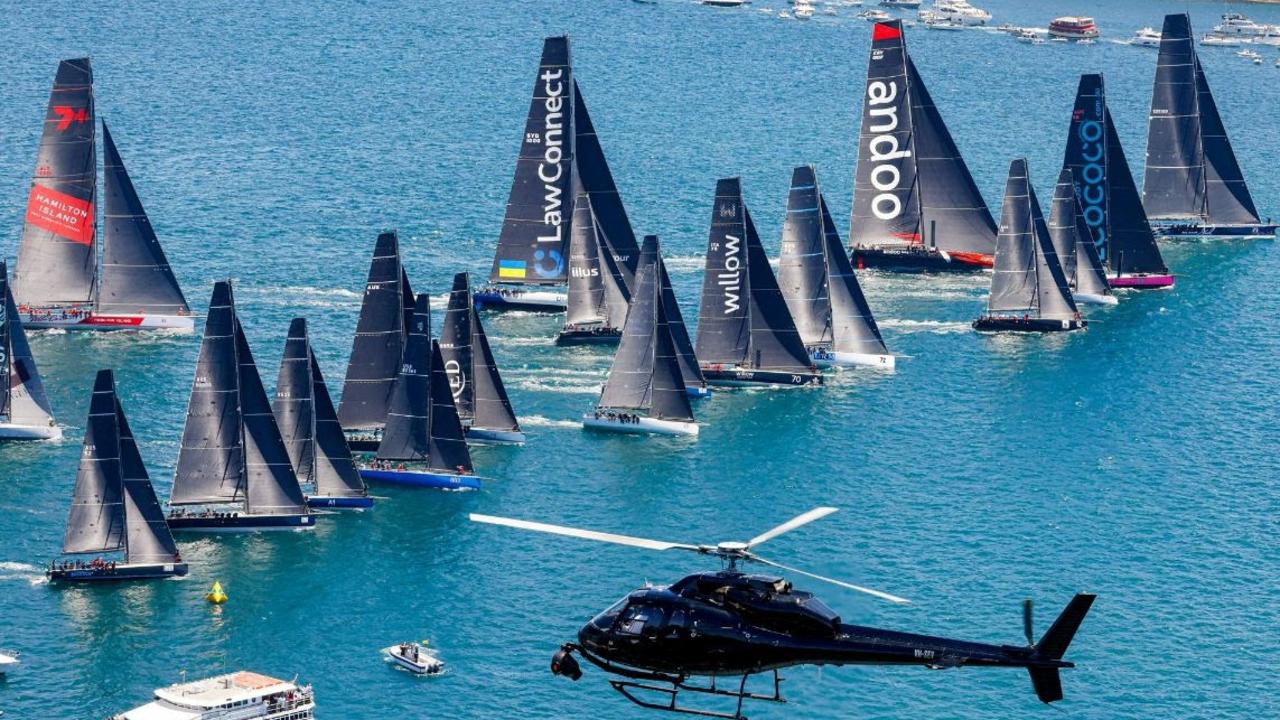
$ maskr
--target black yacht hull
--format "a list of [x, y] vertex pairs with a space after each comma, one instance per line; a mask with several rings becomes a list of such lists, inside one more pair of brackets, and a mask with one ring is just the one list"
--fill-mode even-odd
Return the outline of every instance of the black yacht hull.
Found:
[[785, 372], [757, 369], [739, 368], [703, 367], [703, 375], [709, 385], [733, 386], [756, 385], [794, 386], [798, 387], [823, 384], [822, 375], [812, 371], [800, 372]]
[[1087, 328], [1087, 321], [1082, 319], [1072, 320], [1058, 320], [1034, 318], [1016, 318], [983, 316], [972, 323], [974, 329], [981, 332], [1032, 332], [1036, 333], [1061, 332], [1080, 330]]
[[622, 333], [621, 329], [613, 328], [591, 328], [585, 329], [562, 330], [558, 335], [555, 341], [556, 346], [591, 345], [616, 345], [620, 343]]
[[257, 515], [230, 512], [186, 515], [169, 515], [168, 522], [170, 529], [175, 532], [239, 532], [308, 530], [314, 528], [315, 516], [310, 514], [300, 515]]
[[1152, 227], [1159, 239], [1214, 238], [1236, 238], [1240, 239], [1255, 238], [1275, 238], [1278, 226], [1274, 224], [1209, 225], [1188, 223]]
[[854, 267], [860, 269], [877, 269], [898, 272], [973, 272], [993, 267], [993, 256], [976, 253], [953, 253], [945, 254], [939, 251], [915, 246], [906, 246], [899, 248], [853, 247], [851, 251], [851, 261]]
[[118, 564], [114, 566], [62, 568], [55, 567], [46, 571], [46, 575], [52, 582], [107, 582], [152, 579], [160, 579], [170, 577], [180, 577], [188, 575], [188, 564], [183, 562], [168, 563]]

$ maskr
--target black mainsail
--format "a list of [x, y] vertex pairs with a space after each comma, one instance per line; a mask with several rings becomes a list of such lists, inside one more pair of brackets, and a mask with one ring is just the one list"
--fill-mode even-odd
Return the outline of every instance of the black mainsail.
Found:
[[1037, 319], [1073, 321], [1078, 318], [1076, 307], [1052, 242], [1033, 187], [1029, 180], [1025, 158], [1011, 162], [1005, 192], [988, 308], [991, 315], [1022, 316]]
[[396, 231], [380, 233], [375, 246], [337, 415], [343, 428], [357, 430], [375, 430], [382, 427], [387, 417], [391, 389], [396, 377], [407, 336], [408, 321], [412, 313], [413, 298], [402, 262]]
[[54, 422], [50, 404], [37, 368], [10, 288], [6, 263], [0, 259], [0, 350], [6, 357], [0, 359], [0, 423], [10, 423], [18, 425], [54, 427]]
[[91, 304], [96, 296], [97, 252], [95, 234], [95, 193], [97, 174], [95, 143], [95, 117], [92, 68], [88, 58], [61, 61], [59, 65], [48, 104], [27, 206], [14, 281], [13, 293], [21, 305], [42, 307]]
[[355, 466], [351, 451], [338, 421], [334, 406], [315, 354], [311, 350], [310, 355], [312, 375], [312, 395], [315, 413], [315, 448], [313, 453], [315, 460], [313, 480], [317, 495], [323, 497], [367, 497], [367, 489]]
[[190, 310], [104, 120], [103, 125], [104, 153], [104, 222], [102, 230], [103, 261], [97, 296], [97, 312], [105, 314], [135, 314], [186, 315]]
[[604, 246], [617, 264], [626, 289], [630, 291], [633, 286], [639, 251], [635, 236], [582, 95], [575, 78], [574, 83], [575, 165], [580, 182], [590, 200], [597, 230]]
[[598, 404], [600, 408], [643, 411], [653, 418], [689, 422], [694, 420], [664, 306], [658, 268], [660, 253], [656, 236], [645, 236], [636, 277], [636, 293], [623, 330], [623, 335]]
[[127, 538], [119, 430], [114, 382], [110, 370], [99, 371], [95, 382], [77, 475], [63, 545], [63, 552], [67, 554], [98, 554], [122, 550], [126, 547]]
[[1115, 273], [1137, 273], [1164, 274], [1168, 272], [1158, 248], [1107, 106], [1103, 78], [1100, 74], [1084, 74], [1080, 79], [1065, 152], [1064, 167], [1072, 171], [1084, 218], [1089, 227], [1100, 259]]
[[519, 434], [520, 429], [479, 316], [475, 309], [468, 272], [455, 274], [439, 343], [445, 370], [449, 377], [451, 392], [457, 412], [463, 424], [475, 429], [493, 430]]
[[1190, 220], [1212, 225], [1258, 225], [1259, 215], [1241, 171], [1196, 52], [1189, 16], [1185, 14], [1170, 14], [1165, 16], [1153, 88], [1142, 200], [1151, 218], [1162, 220]]
[[563, 284], [567, 278], [567, 250], [573, 205], [572, 186], [575, 149], [574, 116], [574, 84], [567, 36], [546, 37], [505, 215], [490, 276], [490, 282], [537, 284]]
[[452, 398], [448, 374], [444, 367], [438, 342], [432, 339], [431, 347], [429, 445], [429, 467], [467, 474], [474, 472], [462, 425]]
[[377, 451], [379, 460], [426, 460], [429, 456], [430, 372], [430, 319], [429, 296], [421, 293], [416, 299], [413, 319], [398, 372], [392, 387], [389, 409], [382, 438]]
[[234, 330], [239, 374], [240, 412], [243, 425], [243, 455], [245, 466], [245, 506], [249, 515], [299, 515], [307, 513], [307, 506], [269, 402], [247, 340], [239, 321], [234, 318]]
[[996, 226], [972, 176], [907, 51], [901, 21], [895, 20], [874, 24], [859, 139], [859, 154], [854, 186], [850, 241], [856, 249], [916, 247], [941, 250], [947, 254], [946, 264], [987, 266], [995, 245]]
[[718, 180], [708, 245], [696, 345], [697, 356], [703, 365], [720, 365], [803, 375], [811, 374], [811, 363], [788, 310], [749, 213], [743, 201], [739, 178]]

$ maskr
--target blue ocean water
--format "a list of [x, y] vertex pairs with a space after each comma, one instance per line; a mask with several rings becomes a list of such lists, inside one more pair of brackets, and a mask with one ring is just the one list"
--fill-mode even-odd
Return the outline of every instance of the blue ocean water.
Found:
[[[388, 498], [372, 511], [325, 519], [314, 533], [184, 540], [193, 573], [186, 581], [56, 590], [41, 582], [39, 567], [59, 550], [94, 370], [114, 366], [130, 420], [161, 496], [167, 497], [198, 343], [196, 338], [35, 333], [31, 340], [66, 441], [0, 447], [0, 647], [21, 649], [24, 665], [0, 686], [0, 706], [11, 718], [100, 717], [144, 702], [154, 687], [241, 667], [315, 683], [321, 717], [654, 717], [617, 697], [593, 669], [576, 685], [548, 674], [550, 654], [593, 614], [645, 581], [664, 583], [709, 566], [703, 560], [470, 525], [467, 512], [503, 514], [686, 542], [744, 539], [812, 506], [834, 504], [842, 512], [770, 543], [775, 559], [912, 598], [905, 609], [804, 581], [849, 622], [1019, 644], [1021, 599], [1035, 597], [1042, 630], [1077, 589], [1100, 594], [1071, 651], [1061, 710], [1077, 718], [1274, 716], [1280, 713], [1273, 667], [1280, 610], [1276, 477], [1279, 275], [1274, 242], [1166, 245], [1176, 290], [1125, 296], [1119, 308], [1093, 313], [1090, 331], [1059, 338], [978, 337], [967, 328], [984, 304], [986, 277], [861, 276], [891, 350], [909, 356], [895, 375], [844, 372], [822, 390], [725, 392], [696, 406], [704, 431], [696, 443], [584, 435], [572, 421], [589, 408], [609, 366], [605, 350], [553, 348], [554, 318], [490, 316], [487, 327], [530, 442], [522, 448], [476, 449], [476, 466], [493, 481], [471, 495], [377, 489]], [[455, 270], [488, 271], [543, 35], [570, 32], [578, 77], [637, 232], [660, 234], [687, 318], [694, 313], [715, 178], [739, 173], [766, 246], [775, 253], [791, 167], [813, 161], [838, 216], [848, 208], [869, 27], [849, 10], [803, 24], [776, 19], [781, 0], [723, 12], [678, 0], [379, 3], [12, 3], [0, 16], [0, 252], [13, 259], [44, 105], [57, 59], [92, 54], [99, 103], [188, 296], [202, 314], [213, 280], [233, 276], [243, 321], [270, 388], [290, 317], [307, 316], [327, 379], [339, 390], [371, 246], [379, 228], [398, 227], [415, 287], [442, 297]], [[1109, 42], [1181, 10], [1204, 32], [1228, 6], [1222, 3], [1077, 0], [1069, 5], [988, 0], [995, 21], [1037, 26], [1066, 11], [1096, 16], [1106, 36], [1097, 46], [1021, 45], [1002, 35], [907, 30], [911, 52], [992, 207], [997, 207], [1010, 157], [1027, 155], [1042, 198], [1051, 195], [1078, 73], [1102, 70], [1129, 161], [1140, 167], [1155, 52]], [[1027, 717], [1044, 714], [1023, 672], [865, 668], [793, 668], [783, 688], [791, 704], [752, 708], [756, 718]], [[1201, 57], [1263, 214], [1280, 214], [1274, 144], [1280, 93], [1272, 48], [1259, 68], [1222, 49], [1204, 48]], [[451, 668], [446, 677], [422, 682], [387, 668], [377, 649], [407, 638], [431, 638]], [[213, 609], [201, 597], [218, 578], [232, 599]], [[1248, 6], [1256, 20], [1280, 23], [1280, 7]]]

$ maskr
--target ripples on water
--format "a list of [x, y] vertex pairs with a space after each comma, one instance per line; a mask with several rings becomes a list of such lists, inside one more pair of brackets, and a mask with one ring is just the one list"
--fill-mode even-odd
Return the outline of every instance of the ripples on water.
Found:
[[[1119, 308], [1092, 310], [1090, 331], [1057, 338], [978, 337], [967, 325], [982, 309], [989, 275], [926, 278], [860, 274], [891, 350], [907, 357], [895, 373], [841, 372], [821, 391], [724, 391], [694, 405], [704, 430], [696, 443], [607, 437], [577, 429], [608, 369], [609, 350], [553, 346], [559, 318], [520, 314], [484, 319], [529, 443], [475, 450], [478, 470], [491, 480], [480, 493], [430, 493], [378, 487], [378, 508], [324, 519], [314, 533], [182, 541], [193, 568], [188, 580], [109, 588], [49, 589], [39, 567], [59, 548], [94, 369], [116, 367], [124, 403], [161, 497], [167, 497], [198, 343], [195, 337], [33, 333], [32, 341], [67, 441], [0, 448], [0, 645], [24, 650], [23, 666], [0, 686], [0, 707], [16, 718], [51, 718], [54, 705], [89, 718], [135, 706], [159, 685], [241, 667], [315, 682], [324, 717], [654, 717], [613, 695], [594, 668], [576, 685], [549, 676], [549, 655], [592, 614], [645, 581], [671, 582], [704, 562], [467, 524], [466, 512], [505, 514], [693, 543], [746, 538], [816, 504], [836, 504], [842, 512], [770, 543], [777, 559], [913, 598], [906, 609], [823, 588], [820, 595], [848, 621], [1020, 644], [1020, 599], [1035, 596], [1041, 631], [1076, 589], [1101, 595], [1069, 655], [1063, 710], [1086, 718], [1277, 716], [1272, 635], [1278, 621], [1276, 409], [1280, 268], [1274, 243], [1184, 243], [1165, 248], [1180, 283], [1172, 292], [1125, 295]], [[270, 387], [291, 316], [306, 315], [331, 389], [339, 390], [373, 240], [381, 228], [399, 228], [413, 285], [441, 310], [454, 272], [488, 270], [541, 37], [570, 31], [580, 80], [638, 233], [659, 232], [687, 321], [694, 323], [712, 189], [718, 176], [740, 173], [766, 248], [776, 249], [791, 166], [815, 161], [832, 209], [849, 208], [857, 106], [867, 49], [868, 24], [847, 16], [789, 24], [753, 11], [717, 12], [687, 3], [492, 2], [314, 6], [290, 0], [256, 7], [16, 7], [0, 18], [9, 51], [0, 56], [0, 198], [7, 198], [6, 255], [14, 256], [40, 115], [57, 58], [93, 54], [99, 100], [189, 299], [203, 311], [213, 279], [232, 276], [254, 354]], [[997, 207], [1010, 154], [1027, 154], [1043, 199], [1052, 190], [1077, 73], [1102, 69], [1129, 159], [1140, 160], [1155, 52], [1113, 44], [1024, 46], [1001, 36], [912, 30], [907, 42], [990, 204]], [[1041, 712], [1024, 673], [871, 668], [798, 668], [787, 673], [789, 706], [755, 708], [752, 717], [1027, 717]], [[1258, 202], [1274, 215], [1280, 184], [1269, 163], [1280, 86], [1227, 50], [1206, 50], [1202, 57]], [[1109, 37], [1125, 37], [1183, 3], [1081, 0], [1066, 11], [1095, 15]], [[380, 647], [425, 636], [444, 651], [452, 674], [420, 684], [380, 662]], [[996, 22], [1043, 25], [1057, 11], [1045, 5], [990, 0]], [[201, 600], [216, 577], [232, 598], [220, 608]], [[1225, 6], [1190, 6], [1200, 33]], [[1280, 8], [1249, 7], [1256, 19], [1280, 23]]]

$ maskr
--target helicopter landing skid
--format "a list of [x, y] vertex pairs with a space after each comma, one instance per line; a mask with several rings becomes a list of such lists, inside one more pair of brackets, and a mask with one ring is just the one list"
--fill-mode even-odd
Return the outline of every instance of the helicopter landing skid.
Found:
[[[710, 685], [705, 687], [690, 685], [680, 678], [661, 678], [661, 682], [667, 683], [671, 687], [634, 681], [610, 679], [611, 687], [636, 705], [646, 708], [704, 717], [719, 718], [726, 720], [748, 720], [741, 712], [746, 700], [786, 703], [780, 692], [782, 679], [776, 669], [772, 671], [773, 677], [773, 692], [770, 696], [746, 691], [746, 683], [751, 674], [744, 674], [737, 689], [725, 689], [717, 686], [715, 676], [711, 677]], [[737, 702], [735, 710], [731, 713], [683, 706], [678, 701], [681, 692], [736, 698]], [[666, 702], [657, 702], [643, 698], [636, 694], [637, 690], [667, 697]]]

